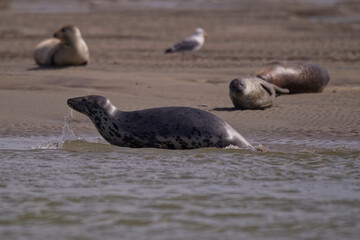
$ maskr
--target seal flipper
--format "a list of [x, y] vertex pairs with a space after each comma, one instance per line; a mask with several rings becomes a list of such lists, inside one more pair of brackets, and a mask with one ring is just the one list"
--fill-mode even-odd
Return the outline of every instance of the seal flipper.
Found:
[[261, 87], [268, 92], [270, 96], [275, 96], [276, 92], [275, 94], [275, 90], [273, 86], [270, 86], [273, 84], [270, 84], [262, 80], [260, 83]]
[[[288, 94], [290, 91], [288, 89], [279, 87], [277, 85], [267, 82], [266, 78], [263, 76], [259, 75], [255, 76], [259, 78], [262, 80], [261, 85], [265, 90], [269, 92], [270, 95], [272, 95], [269, 91], [270, 88], [273, 88], [276, 94], [276, 96], [278, 96], [282, 94]], [[270, 91], [272, 92], [271, 89]]]
[[276, 92], [276, 96], [278, 96], [282, 94], [288, 94], [290, 91], [288, 89], [279, 87], [273, 84], [272, 84]]

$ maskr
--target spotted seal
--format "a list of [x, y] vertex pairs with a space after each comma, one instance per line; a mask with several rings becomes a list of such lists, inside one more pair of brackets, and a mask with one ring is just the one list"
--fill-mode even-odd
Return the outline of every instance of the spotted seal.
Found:
[[136, 111], [127, 112], [118, 110], [106, 97], [91, 95], [89, 96], [79, 97], [68, 99], [67, 103], [69, 107], [88, 116], [104, 139], [111, 144], [119, 146], [137, 148], [146, 147], [172, 149], [190, 149], [208, 147], [216, 147], [223, 148], [231, 145], [246, 149], [255, 150], [253, 146], [249, 143], [234, 129], [227, 123], [215, 115], [205, 111], [198, 109], [186, 107], [168, 107], [154, 108]]
[[260, 109], [267, 108], [272, 106], [276, 96], [276, 94], [280, 94], [289, 93], [287, 89], [280, 88], [259, 78], [255, 77], [247, 77], [245, 78], [238, 78], [231, 81], [229, 87], [229, 94], [235, 108], [244, 110], [247, 109]]
[[39, 43], [36, 47], [34, 53], [34, 59], [38, 65], [52, 65], [56, 66], [73, 65], [86, 65], [89, 61], [89, 51], [87, 46], [81, 35], [79, 28], [74, 25], [65, 25], [53, 34], [53, 38], [47, 39]]
[[260, 70], [255, 73], [255, 76], [262, 78], [266, 81], [276, 85], [282, 88], [286, 88], [292, 93], [315, 93], [322, 92], [328, 83], [330, 78], [328, 73], [326, 69], [318, 65], [305, 62], [295, 62], [285, 61], [283, 62], [272, 62], [267, 64]]

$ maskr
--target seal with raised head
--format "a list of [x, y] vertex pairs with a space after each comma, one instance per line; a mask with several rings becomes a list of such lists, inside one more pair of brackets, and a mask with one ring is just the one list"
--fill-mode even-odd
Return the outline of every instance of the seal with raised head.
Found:
[[106, 97], [90, 95], [88, 96], [72, 98], [67, 101], [68, 106], [75, 110], [88, 116], [104, 139], [113, 145], [136, 148], [146, 147], [170, 149], [190, 149], [208, 147], [214, 147], [223, 148], [232, 145], [244, 149], [256, 150], [250, 143], [249, 143], [234, 129], [227, 123], [215, 115], [211, 113], [198, 109], [186, 107], [165, 107], [126, 112], [118, 110]]
[[322, 92], [328, 83], [330, 78], [328, 73], [326, 69], [318, 65], [305, 62], [289, 61], [282, 62], [272, 62], [267, 64], [259, 71], [255, 72], [255, 76], [259, 77], [270, 83], [274, 84], [278, 86], [289, 90], [290, 94], [295, 93], [315, 93]]
[[277, 95], [278, 94], [285, 94], [290, 92], [286, 89], [280, 88], [259, 78], [255, 77], [247, 77], [245, 78], [238, 78], [231, 81], [229, 87], [229, 94], [235, 108], [244, 110], [247, 109], [262, 109], [267, 108], [272, 106]]
[[53, 34], [53, 38], [47, 39], [39, 43], [36, 47], [34, 53], [34, 59], [38, 65], [51, 65], [55, 66], [76, 65], [86, 65], [89, 61], [89, 51], [87, 46], [84, 40], [78, 27], [74, 25], [65, 25]]

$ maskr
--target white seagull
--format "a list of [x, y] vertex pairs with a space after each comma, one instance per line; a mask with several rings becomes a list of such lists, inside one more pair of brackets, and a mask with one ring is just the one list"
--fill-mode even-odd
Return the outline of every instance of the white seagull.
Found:
[[208, 34], [201, 28], [196, 28], [194, 34], [184, 39], [173, 46], [172, 48], [166, 49], [164, 53], [166, 54], [179, 52], [196, 51], [200, 49], [203, 45], [206, 37], [208, 37]]

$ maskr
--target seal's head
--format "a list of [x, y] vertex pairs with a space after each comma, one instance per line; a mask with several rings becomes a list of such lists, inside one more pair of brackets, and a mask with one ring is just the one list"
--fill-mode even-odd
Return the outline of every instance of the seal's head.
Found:
[[68, 99], [67, 102], [68, 106], [73, 109], [88, 116], [88, 117], [92, 118], [99, 114], [99, 111], [104, 113], [107, 114], [112, 114], [116, 109], [109, 100], [108, 98], [102, 96], [90, 95], [88, 96], [79, 97]]
[[229, 86], [230, 93], [237, 95], [238, 94], [244, 94], [245, 91], [247, 87], [246, 81], [240, 78], [232, 80]]
[[74, 25], [66, 25], [62, 27], [53, 34], [53, 37], [56, 38], [60, 39], [64, 44], [74, 42], [81, 38], [81, 33], [79, 29], [79, 28]]

